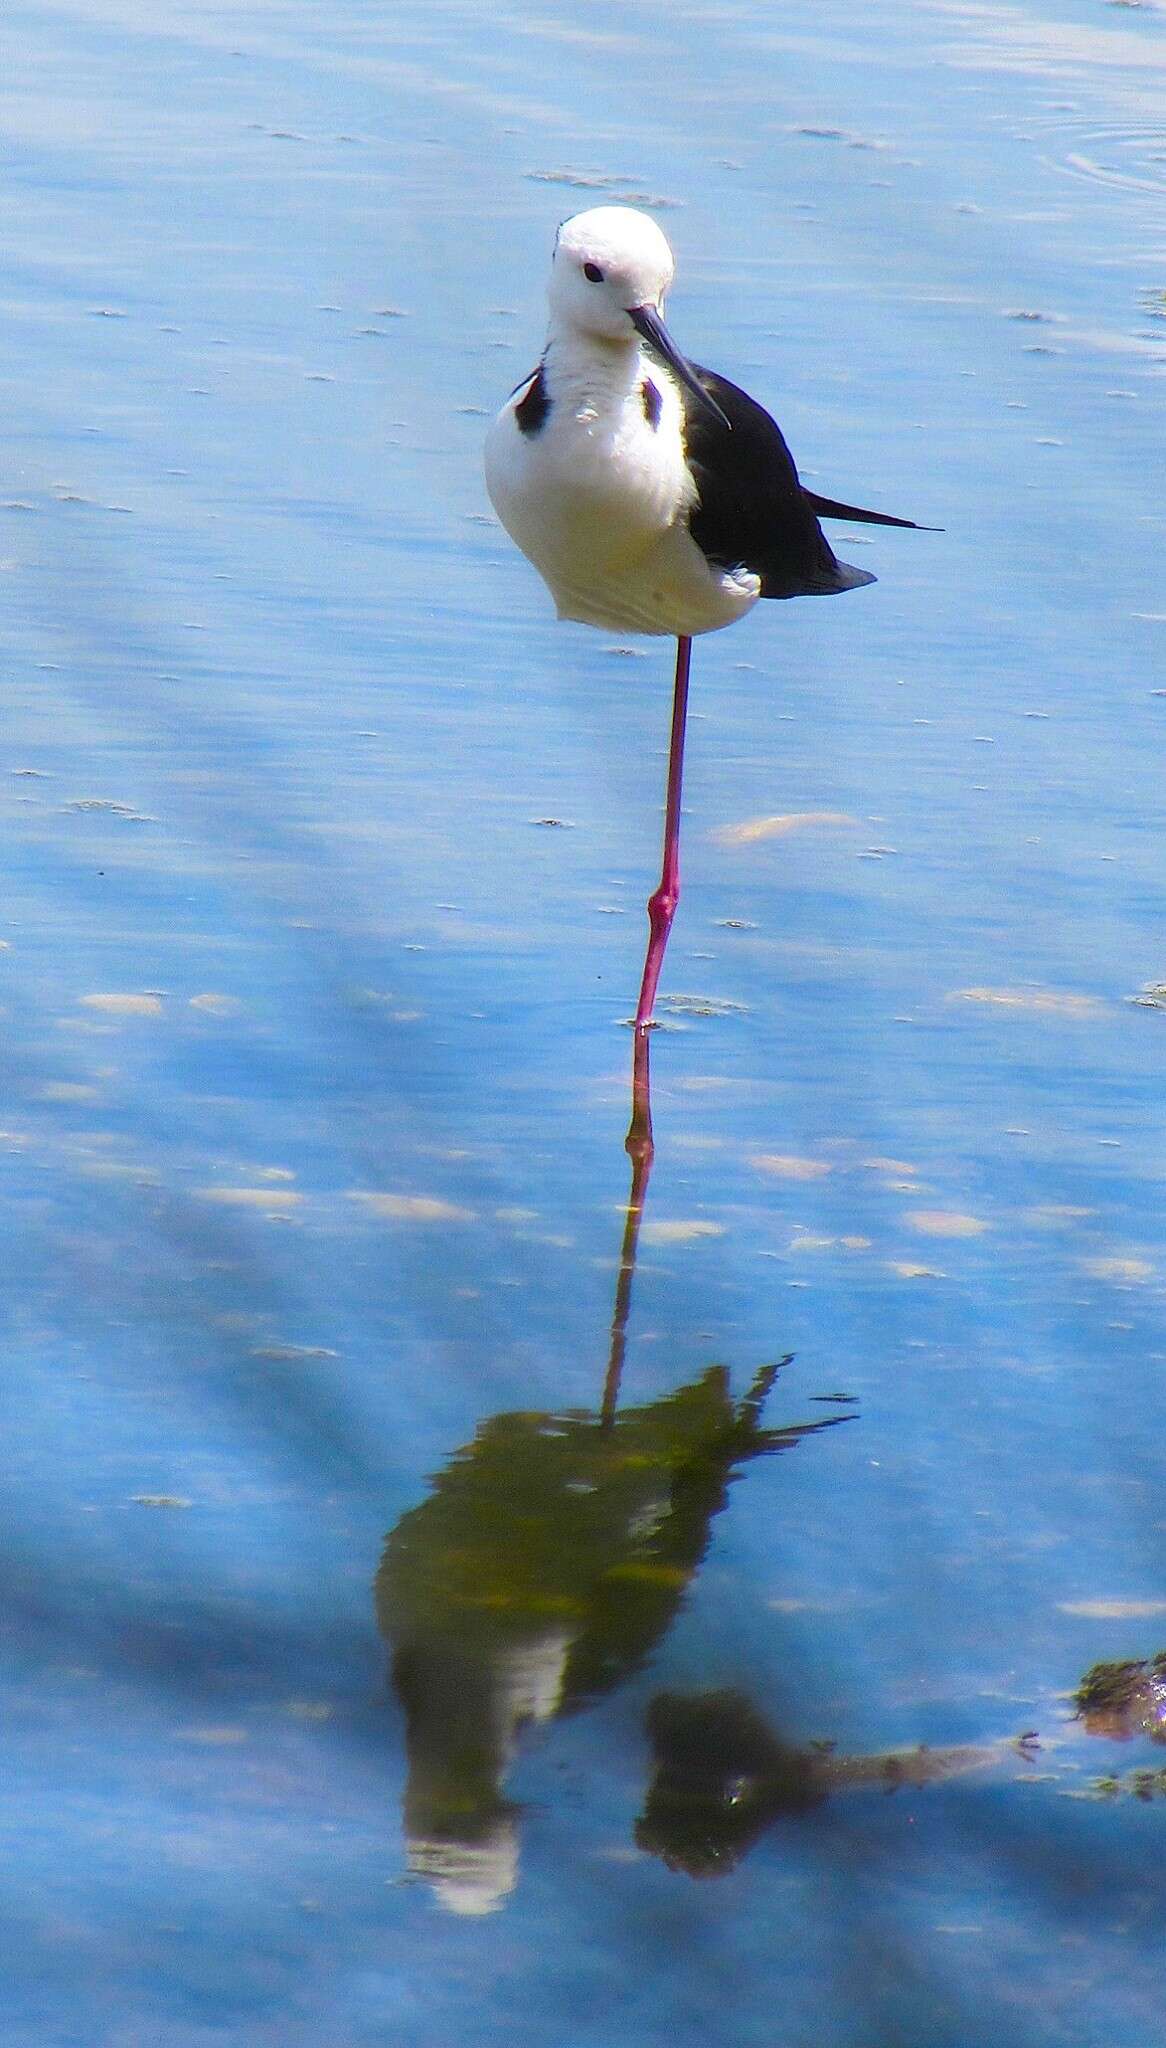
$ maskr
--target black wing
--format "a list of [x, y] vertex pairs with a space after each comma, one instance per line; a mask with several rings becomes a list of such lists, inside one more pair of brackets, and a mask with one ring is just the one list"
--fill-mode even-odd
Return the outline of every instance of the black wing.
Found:
[[725, 378], [701, 366], [694, 366], [698, 379], [729, 420], [731, 430], [684, 393], [686, 454], [700, 496], [688, 519], [693, 537], [710, 563], [727, 570], [743, 566], [760, 576], [762, 596], [776, 598], [839, 592], [875, 581], [870, 573], [837, 561], [818, 523], [819, 516], [856, 518], [875, 523], [913, 525], [816, 497], [801, 486], [793, 459], [778, 425], [756, 401]]

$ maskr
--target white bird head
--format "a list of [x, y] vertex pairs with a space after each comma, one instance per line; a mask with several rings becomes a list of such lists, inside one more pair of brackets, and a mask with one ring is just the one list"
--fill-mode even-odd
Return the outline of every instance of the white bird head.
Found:
[[558, 232], [548, 289], [551, 337], [561, 336], [591, 346], [631, 346], [645, 340], [701, 405], [728, 430], [729, 421], [670, 337], [662, 319], [664, 299], [675, 272], [671, 247], [653, 219], [635, 209], [611, 206], [591, 209], [565, 220]]
[[664, 298], [674, 276], [674, 260], [667, 240], [652, 218], [629, 207], [610, 206], [591, 209], [564, 221], [558, 232], [548, 290], [553, 323], [595, 340], [629, 344], [633, 338], [630, 315], [645, 306], [662, 315]]

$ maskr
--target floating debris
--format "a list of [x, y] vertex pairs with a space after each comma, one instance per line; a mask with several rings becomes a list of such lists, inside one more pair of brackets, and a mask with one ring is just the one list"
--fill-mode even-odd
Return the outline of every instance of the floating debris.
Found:
[[1147, 1619], [1166, 1614], [1166, 1599], [1095, 1598], [1057, 1603], [1059, 1611], [1076, 1618], [1103, 1620]]
[[720, 828], [711, 835], [715, 843], [724, 846], [750, 844], [808, 828], [823, 826], [855, 826], [858, 821], [847, 814], [827, 811], [811, 812], [765, 816]]
[[1141, 1257], [1133, 1255], [1108, 1255], [1087, 1258], [1081, 1261], [1081, 1268], [1089, 1277], [1122, 1285], [1139, 1285], [1152, 1277], [1154, 1269], [1150, 1262]]
[[641, 1242], [658, 1246], [677, 1244], [719, 1237], [725, 1235], [725, 1226], [709, 1220], [695, 1219], [660, 1220], [645, 1221], [641, 1230]]
[[802, 1182], [823, 1178], [833, 1170], [830, 1163], [796, 1155], [774, 1154], [754, 1154], [748, 1156], [748, 1163], [754, 1170], [773, 1177]]
[[1086, 1018], [1096, 1015], [1105, 1006], [1099, 998], [1083, 994], [1046, 989], [1000, 988], [976, 986], [950, 992], [946, 1000], [952, 1002], [964, 1002], [1016, 1011], [1077, 1018]]
[[586, 191], [610, 193], [622, 204], [661, 210], [676, 210], [683, 205], [683, 201], [651, 192], [639, 186], [635, 180], [621, 175], [585, 172], [568, 169], [526, 171], [522, 176], [529, 181]]
[[233, 1016], [240, 1012], [242, 1005], [239, 999], [223, 994], [208, 992], [189, 998], [188, 1007], [208, 1015], [221, 1018]]
[[91, 797], [93, 798], [76, 798], [68, 801], [65, 808], [70, 811], [81, 813], [106, 813], [139, 821], [154, 822], [138, 811], [135, 806], [116, 800]]
[[980, 1236], [991, 1228], [990, 1223], [964, 1212], [936, 1210], [917, 1210], [908, 1213], [905, 1219], [908, 1226], [920, 1234], [947, 1239], [968, 1239]]
[[132, 1017], [154, 1017], [162, 1014], [163, 1006], [161, 997], [155, 993], [137, 993], [95, 992], [79, 998], [79, 1002], [84, 1006], [105, 1015]]
[[250, 1354], [254, 1358], [272, 1362], [303, 1363], [338, 1358], [341, 1354], [331, 1347], [275, 1343], [253, 1347]]
[[1089, 1734], [1125, 1741], [1135, 1734], [1143, 1734], [1158, 1742], [1166, 1742], [1166, 1653], [1159, 1653], [1152, 1658], [1097, 1663], [1087, 1671], [1072, 1701]]
[[712, 1018], [747, 1014], [749, 1005], [728, 999], [685, 994], [672, 994], [662, 999], [659, 1006], [674, 1015]]
[[390, 1193], [350, 1191], [349, 1199], [362, 1205], [374, 1216], [388, 1220], [427, 1223], [436, 1222], [467, 1222], [475, 1220], [474, 1212], [439, 1198]]

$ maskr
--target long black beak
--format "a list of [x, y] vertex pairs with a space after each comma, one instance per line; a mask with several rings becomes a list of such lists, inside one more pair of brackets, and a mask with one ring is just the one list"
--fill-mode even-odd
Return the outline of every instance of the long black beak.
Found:
[[722, 409], [700, 382], [695, 371], [673, 342], [661, 317], [652, 305], [646, 304], [629, 310], [629, 316], [638, 333], [656, 352], [695, 399], [730, 432], [731, 424]]

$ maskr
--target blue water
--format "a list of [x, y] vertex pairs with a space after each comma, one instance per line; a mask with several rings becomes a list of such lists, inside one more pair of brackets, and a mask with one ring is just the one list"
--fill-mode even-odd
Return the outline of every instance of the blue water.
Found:
[[[1087, 0], [771, 8], [364, 6], [77, 0], [10, 7], [4, 31], [3, 732], [4, 1790], [2, 2041], [28, 2048], [204, 2048], [213, 2043], [579, 2048], [929, 2048], [1154, 2040], [1162, 2022], [1160, 1785], [1158, 1744], [1089, 1733], [1070, 1699], [1087, 1667], [1166, 1644], [1164, 1037], [1162, 898], [1166, 511], [1166, 11]], [[655, 210], [677, 251], [676, 340], [772, 405], [812, 487], [944, 528], [835, 537], [879, 583], [837, 605], [771, 605], [695, 648], [682, 895], [652, 1047], [655, 1140], [614, 1425], [599, 1423], [627, 1199], [630, 1033], [658, 847], [670, 680], [668, 646], [567, 628], [490, 516], [479, 469], [484, 424], [541, 348], [544, 270], [558, 219], [611, 197]], [[730, 1695], [801, 1759], [972, 1747], [980, 1764], [888, 1795], [852, 1777], [758, 1823], [704, 1879], [648, 1842], [655, 1701]], [[769, 1428], [851, 1418], [735, 1464], [720, 1436], [761, 1368], [789, 1354], [764, 1403]], [[473, 1768], [442, 1732], [454, 1710], [492, 1730]], [[696, 1451], [675, 1419], [722, 1366]]]

